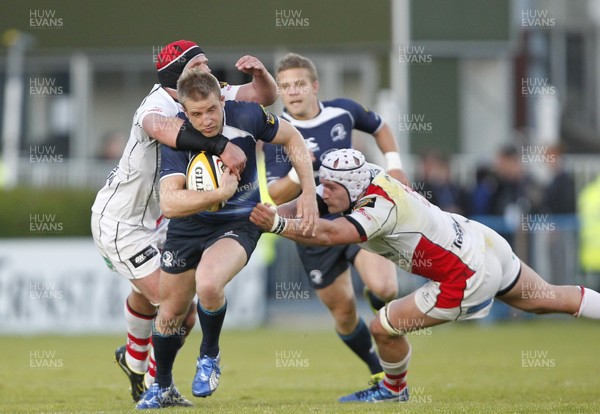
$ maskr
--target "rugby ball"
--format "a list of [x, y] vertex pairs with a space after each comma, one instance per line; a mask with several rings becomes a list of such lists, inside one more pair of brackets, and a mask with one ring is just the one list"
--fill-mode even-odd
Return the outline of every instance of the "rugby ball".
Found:
[[[221, 177], [225, 169], [225, 165], [219, 157], [215, 155], [211, 155], [204, 152], [201, 152], [191, 159], [188, 165], [186, 175], [186, 185], [187, 189], [198, 191], [212, 191], [219, 187]], [[216, 212], [225, 205], [225, 202], [212, 205], [207, 211], [209, 212]]]

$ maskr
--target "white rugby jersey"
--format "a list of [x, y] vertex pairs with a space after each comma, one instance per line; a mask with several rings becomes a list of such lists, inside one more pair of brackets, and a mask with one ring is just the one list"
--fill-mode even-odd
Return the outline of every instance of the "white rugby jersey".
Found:
[[463, 284], [479, 267], [483, 260], [485, 249], [484, 234], [463, 216], [442, 211], [418, 193], [392, 178], [384, 172], [379, 172], [373, 179], [364, 196], [358, 200], [351, 213], [345, 216], [358, 229], [362, 240], [361, 247], [384, 256], [406, 271], [439, 282], [449, 282], [458, 286]]
[[[183, 107], [168, 94], [159, 84], [155, 84], [134, 115], [130, 135], [123, 154], [118, 165], [109, 174], [105, 185], [98, 193], [92, 208], [93, 212], [110, 218], [117, 221], [149, 228], [155, 228], [161, 216], [159, 204], [158, 184], [160, 156], [159, 142], [147, 135], [142, 126], [143, 117], [152, 113], [168, 117], [174, 117], [183, 112]], [[222, 83], [222, 93], [226, 100], [233, 100], [240, 86], [233, 86]]]

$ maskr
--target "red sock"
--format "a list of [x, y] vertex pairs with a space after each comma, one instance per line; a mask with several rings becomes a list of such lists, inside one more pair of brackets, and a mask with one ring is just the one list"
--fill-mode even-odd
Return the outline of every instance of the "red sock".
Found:
[[406, 387], [406, 377], [411, 356], [411, 348], [409, 348], [405, 357], [400, 362], [387, 362], [380, 359], [380, 362], [385, 372], [383, 383], [384, 387], [395, 393], [398, 393]]
[[148, 368], [148, 356], [150, 347], [150, 343], [152, 331], [152, 323], [154, 316], [143, 315], [135, 312], [126, 301], [124, 310], [127, 328], [126, 361], [130, 369], [139, 373], [145, 373]]
[[406, 385], [405, 378], [407, 374], [407, 370], [400, 374], [390, 374], [386, 373], [383, 382], [384, 386], [395, 393], [399, 393]]

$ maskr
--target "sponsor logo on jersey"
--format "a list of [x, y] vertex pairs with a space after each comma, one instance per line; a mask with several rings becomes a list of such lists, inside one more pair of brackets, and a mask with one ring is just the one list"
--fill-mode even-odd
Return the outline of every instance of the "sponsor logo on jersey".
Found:
[[104, 256], [102, 256], [104, 260], [106, 265], [112, 270], [115, 271], [115, 268], [113, 264], [110, 260], [110, 259]]
[[110, 186], [111, 186], [114, 179], [117, 175], [119, 168], [118, 164], [117, 166], [113, 168], [110, 172], [107, 177], [107, 185]]
[[365, 197], [357, 202], [355, 206], [354, 210], [358, 210], [365, 207], [371, 208], [375, 208], [376, 197]]
[[464, 233], [462, 227], [453, 218], [453, 221], [452, 226], [456, 236], [454, 241], [453, 244], [455, 246], [459, 249], [461, 249], [463, 243], [464, 237]]
[[305, 142], [309, 150], [310, 151], [314, 153], [320, 151], [320, 147], [315, 137], [310, 137], [305, 139]]
[[147, 110], [146, 111], [146, 112], [155, 113], [163, 113], [165, 112], [162, 108], [158, 107], [153, 107]]
[[127, 260], [132, 264], [136, 268], [137, 268], [146, 263], [152, 258], [158, 254], [158, 251], [152, 246], [148, 246]]
[[273, 125], [275, 124], [275, 119], [274, 115], [270, 112], [263, 106], [261, 105], [262, 110], [265, 115], [265, 119], [268, 124]]
[[346, 138], [347, 134], [343, 124], [339, 123], [335, 125], [334, 125], [332, 129], [330, 134], [332, 139], [332, 141], [336, 141], [343, 140]]

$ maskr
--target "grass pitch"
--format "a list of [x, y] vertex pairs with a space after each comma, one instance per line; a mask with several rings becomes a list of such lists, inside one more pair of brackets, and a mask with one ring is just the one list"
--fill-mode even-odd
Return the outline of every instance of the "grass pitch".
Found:
[[[401, 404], [341, 404], [336, 402], [337, 397], [366, 387], [369, 376], [365, 366], [348, 350], [332, 331], [284, 331], [269, 329], [246, 331], [224, 331], [221, 346], [223, 368], [220, 387], [213, 396], [205, 399], [192, 398], [190, 388], [200, 336], [197, 329], [179, 353], [175, 367], [175, 381], [183, 395], [194, 401], [196, 407], [189, 409], [167, 409], [168, 413], [349, 413], [600, 413], [600, 385], [598, 345], [600, 341], [600, 325], [591, 321], [539, 318], [534, 321], [489, 325], [468, 323], [452, 324], [412, 334], [413, 356], [408, 377], [412, 402]], [[122, 336], [35, 336], [31, 337], [0, 337], [1, 360], [0, 371], [0, 413], [134, 413], [134, 405], [130, 399], [126, 377], [113, 362], [113, 350], [124, 341]]]

